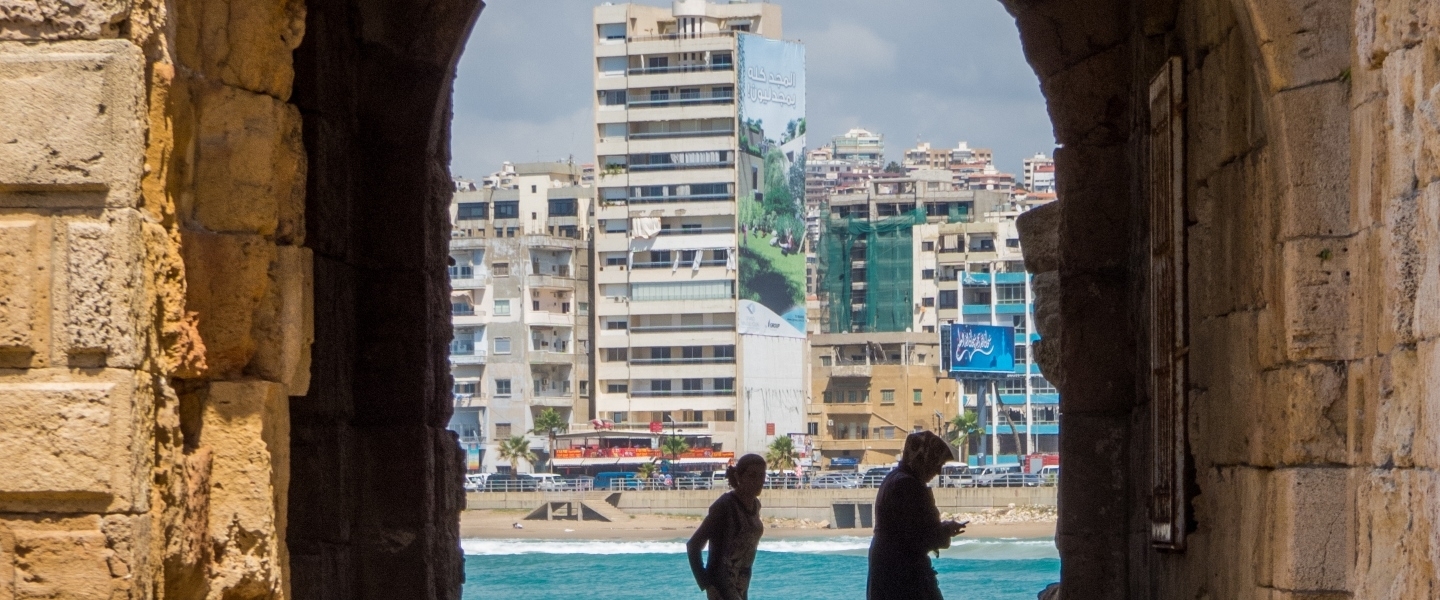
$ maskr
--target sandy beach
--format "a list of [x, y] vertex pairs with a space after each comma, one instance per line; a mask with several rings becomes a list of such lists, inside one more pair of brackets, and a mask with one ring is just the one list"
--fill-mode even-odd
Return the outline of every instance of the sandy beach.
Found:
[[[699, 517], [656, 515], [631, 515], [628, 520], [620, 522], [558, 520], [554, 521], [523, 520], [527, 510], [468, 510], [461, 513], [461, 537], [476, 539], [563, 539], [666, 540], [689, 537], [700, 521]], [[1017, 538], [1021, 539], [1052, 538], [1056, 528], [1053, 522], [1029, 523], [971, 524], [964, 536], [984, 538]], [[870, 529], [828, 529], [813, 525], [804, 528], [792, 520], [774, 521], [767, 518], [765, 536], [769, 538], [805, 538], [843, 536], [871, 536]], [[513, 525], [518, 522], [524, 527], [518, 530]]]

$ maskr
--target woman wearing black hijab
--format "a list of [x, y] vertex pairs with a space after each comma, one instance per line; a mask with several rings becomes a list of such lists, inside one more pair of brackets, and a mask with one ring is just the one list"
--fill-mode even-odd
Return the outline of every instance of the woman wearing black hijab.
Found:
[[886, 476], [878, 492], [875, 505], [875, 525], [869, 556], [869, 575], [867, 585], [867, 600], [943, 600], [935, 573], [927, 553], [950, 547], [951, 538], [963, 532], [965, 524], [952, 521], [941, 521], [928, 482], [941, 472], [943, 465], [954, 458], [950, 448], [942, 439], [930, 432], [917, 432], [907, 436], [900, 464]]

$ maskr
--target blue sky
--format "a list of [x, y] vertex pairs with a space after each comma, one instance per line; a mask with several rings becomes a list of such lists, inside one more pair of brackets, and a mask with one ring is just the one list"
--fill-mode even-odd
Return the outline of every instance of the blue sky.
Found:
[[[854, 126], [885, 134], [888, 156], [895, 160], [919, 139], [938, 147], [953, 147], [959, 140], [994, 150], [998, 168], [1019, 174], [1021, 160], [1037, 152], [1053, 153], [1053, 133], [1035, 75], [1022, 55], [1015, 23], [996, 0], [772, 0], [784, 8], [784, 37], [806, 43], [809, 146], [816, 147]], [[452, 173], [476, 178], [497, 169], [502, 161], [593, 160], [590, 12], [599, 0], [489, 0], [460, 62], [455, 89]], [[669, 1], [643, 0], [644, 4], [668, 6]]]

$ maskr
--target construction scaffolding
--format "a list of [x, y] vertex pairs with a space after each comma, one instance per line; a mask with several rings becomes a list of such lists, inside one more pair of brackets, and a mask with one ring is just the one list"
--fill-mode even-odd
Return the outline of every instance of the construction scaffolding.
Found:
[[[875, 221], [851, 218], [832, 218], [826, 222], [820, 245], [821, 292], [824, 296], [828, 321], [824, 325], [827, 333], [870, 332], [904, 332], [912, 326], [914, 310], [913, 285], [913, 226], [925, 223], [924, 213], [918, 210]], [[864, 286], [855, 286], [858, 280]]]

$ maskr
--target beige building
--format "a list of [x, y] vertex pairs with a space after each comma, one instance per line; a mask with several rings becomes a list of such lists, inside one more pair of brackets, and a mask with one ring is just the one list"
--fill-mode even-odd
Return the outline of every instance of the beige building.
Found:
[[[540, 462], [546, 461], [548, 435], [530, 433], [541, 410], [554, 409], [568, 422], [587, 422], [593, 417], [591, 399], [590, 250], [593, 188], [582, 185], [583, 171], [579, 166], [563, 163], [505, 164], [501, 171], [487, 178], [483, 187], [461, 181], [450, 205], [453, 233], [449, 246], [453, 336], [450, 348], [450, 369], [454, 384], [455, 409], [449, 428], [459, 434], [471, 470], [493, 471], [510, 465], [497, 457], [496, 446], [513, 435], [527, 435]], [[521, 462], [522, 472], [537, 466]]]

